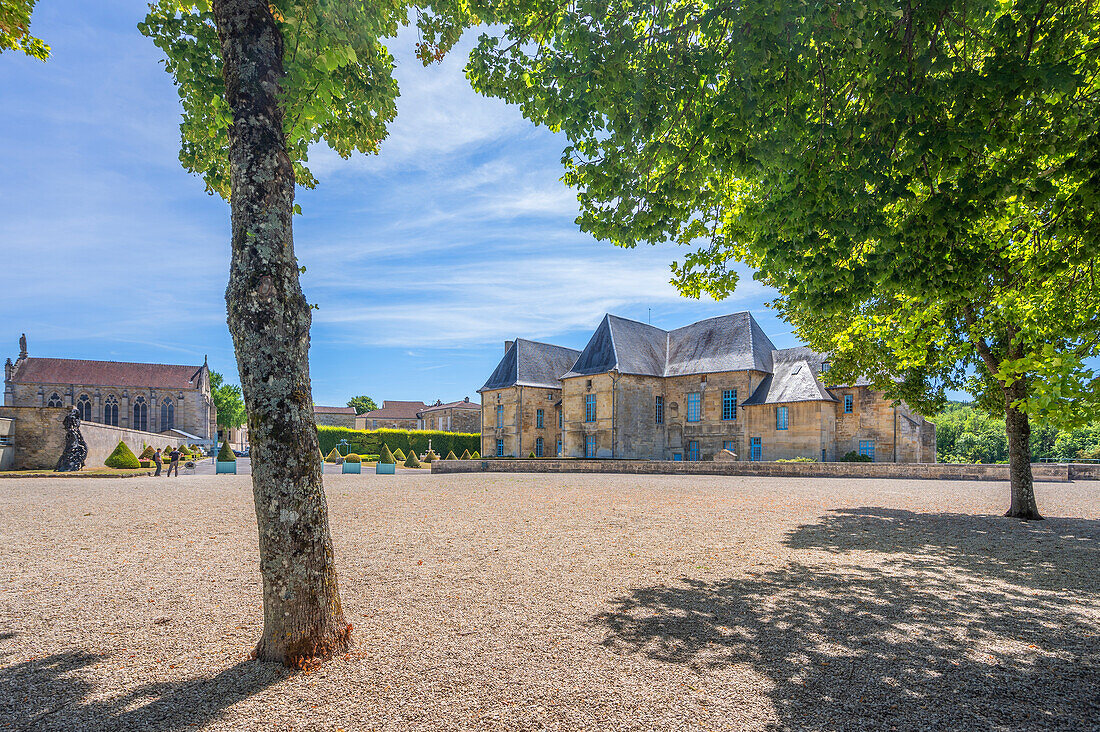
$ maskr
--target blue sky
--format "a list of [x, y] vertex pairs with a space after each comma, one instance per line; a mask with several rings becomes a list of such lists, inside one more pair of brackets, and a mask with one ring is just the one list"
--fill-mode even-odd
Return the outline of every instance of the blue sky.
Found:
[[[623, 250], [579, 233], [575, 196], [560, 180], [563, 139], [525, 121], [516, 108], [473, 94], [461, 71], [473, 34], [441, 65], [425, 69], [412, 56], [415, 34], [404, 34], [390, 43], [401, 91], [398, 117], [380, 155], [343, 160], [324, 148], [310, 154], [319, 188], [297, 193], [304, 215], [295, 218], [298, 259], [308, 268], [302, 284], [315, 310], [310, 361], [315, 402], [336, 405], [361, 392], [381, 399], [472, 399], [502, 354], [502, 341], [523, 336], [581, 349], [605, 311], [671, 328], [718, 314], [750, 309], [779, 348], [796, 344], [789, 327], [764, 307], [772, 294], [745, 274], [737, 294], [723, 302], [683, 299], [668, 282], [675, 246]], [[208, 354], [211, 366], [237, 381], [223, 298], [229, 259], [228, 207], [178, 164], [179, 99], [154, 46], [135, 29], [147, 9], [144, 2], [81, 3], [58, 0], [38, 4], [31, 29], [53, 46], [47, 64], [8, 52], [0, 58], [0, 358], [16, 357], [19, 333], [26, 332], [32, 355], [197, 364]]]

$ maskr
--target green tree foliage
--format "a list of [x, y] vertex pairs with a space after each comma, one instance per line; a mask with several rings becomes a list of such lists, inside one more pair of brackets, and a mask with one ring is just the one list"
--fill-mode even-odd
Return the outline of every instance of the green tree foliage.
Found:
[[407, 456], [403, 462], [403, 466], [410, 468], [419, 468], [423, 467], [417, 456], [415, 452], [409, 452], [408, 456]]
[[122, 469], [136, 469], [141, 467], [138, 457], [133, 452], [124, 442], [120, 441], [112, 453], [106, 459], [104, 463], [107, 467]]
[[216, 460], [219, 462], [235, 462], [237, 458], [227, 442], [223, 441], [220, 449], [217, 455]]
[[420, 454], [427, 451], [430, 439], [433, 449], [458, 452], [465, 450], [475, 451], [480, 445], [481, 436], [477, 433], [461, 433], [438, 431], [415, 431], [386, 429], [374, 430], [356, 430], [347, 428], [321, 425], [317, 427], [318, 437], [322, 449], [335, 447], [342, 440], [347, 440], [350, 449], [361, 454], [381, 454], [383, 443], [390, 445], [392, 449], [399, 449], [406, 455], [410, 450]]
[[234, 429], [244, 424], [247, 420], [247, 416], [240, 386], [226, 383], [221, 373], [210, 371], [211, 394], [217, 413], [217, 424], [224, 428]]
[[1081, 424], [1100, 399], [1100, 382], [1087, 360], [1097, 355], [1100, 302], [1093, 272], [1100, 264], [1100, 177], [1100, 17], [1088, 0], [1052, 4], [1029, 0], [904, 4], [875, 0], [852, 3], [776, 3], [766, 0], [707, 5], [685, 0], [656, 4], [499, 1], [473, 7], [483, 20], [503, 26], [502, 37], [483, 35], [467, 71], [476, 88], [520, 105], [526, 117], [567, 134], [565, 181], [579, 189], [581, 229], [626, 246], [672, 240], [694, 247], [672, 271], [684, 294], [726, 297], [736, 286], [735, 260], [756, 268], [756, 277], [780, 292], [776, 305], [812, 346], [833, 352], [837, 377], [871, 376], [876, 385], [930, 414], [942, 407], [946, 388], [966, 388], [1005, 412], [1013, 465], [1011, 515], [1038, 519], [1028, 462], [1028, 416], [1058, 426]]
[[[982, 463], [1003, 463], [1008, 461], [1008, 448], [1003, 422], [981, 409], [969, 404], [951, 403], [932, 420], [936, 423], [937, 459], [941, 462]], [[1075, 460], [1100, 458], [1100, 422], [1081, 427], [1060, 430], [1048, 425], [1037, 424], [1032, 427], [1030, 449], [1034, 461], [1051, 460], [1061, 462], [1071, 462]]]
[[0, 0], [0, 54], [7, 50], [12, 50], [21, 52], [44, 61], [49, 57], [50, 47], [40, 39], [30, 35], [29, 31], [31, 15], [37, 0]]
[[382, 450], [380, 454], [378, 462], [385, 464], [396, 464], [395, 457], [387, 445], [383, 444]]
[[354, 397], [347, 402], [348, 407], [355, 409], [357, 415], [376, 410], [379, 408], [375, 401], [371, 397], [362, 395]]

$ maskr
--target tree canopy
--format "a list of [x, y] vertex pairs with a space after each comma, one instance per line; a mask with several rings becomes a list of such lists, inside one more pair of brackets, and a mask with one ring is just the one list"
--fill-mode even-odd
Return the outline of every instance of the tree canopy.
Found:
[[31, 35], [29, 30], [31, 15], [37, 0], [0, 0], [0, 54], [7, 50], [14, 50], [45, 61], [49, 56], [50, 48], [44, 41]]
[[737, 286], [733, 260], [755, 267], [757, 278], [780, 291], [776, 306], [812, 346], [833, 352], [838, 379], [866, 372], [881, 389], [931, 414], [942, 405], [946, 388], [970, 387], [990, 406], [997, 403], [1026, 446], [1027, 414], [1055, 424], [1080, 424], [1100, 399], [1100, 381], [1088, 364], [1098, 351], [1100, 226], [1095, 212], [1100, 199], [1100, 17], [1088, 1], [986, 0], [964, 3], [940, 0], [916, 4], [893, 1], [705, 4], [692, 0], [657, 3], [552, 2], [531, 7], [523, 0], [500, 0], [474, 10], [505, 30], [482, 36], [467, 72], [477, 89], [518, 104], [528, 118], [566, 133], [565, 181], [579, 189], [581, 229], [624, 246], [673, 240], [693, 248], [673, 269], [674, 281], [686, 295], [725, 297]]
[[217, 372], [210, 372], [211, 393], [217, 412], [217, 424], [222, 427], [232, 429], [242, 426], [247, 420], [247, 416], [240, 385], [225, 383], [223, 376]]
[[376, 402], [370, 396], [361, 395], [352, 398], [347, 403], [348, 407], [355, 409], [356, 414], [362, 414], [379, 408]]

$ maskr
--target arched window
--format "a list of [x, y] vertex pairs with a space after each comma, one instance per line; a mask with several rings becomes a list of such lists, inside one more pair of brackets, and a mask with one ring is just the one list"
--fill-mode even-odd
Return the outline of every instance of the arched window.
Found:
[[139, 396], [134, 400], [133, 411], [133, 416], [132, 429], [143, 431], [148, 431], [148, 406], [143, 396]]
[[174, 428], [174, 405], [171, 399], [166, 397], [162, 402], [160, 410], [161, 431], [166, 431]]
[[92, 421], [92, 405], [90, 399], [87, 394], [81, 394], [77, 402], [76, 407], [78, 411], [80, 419], [83, 421]]
[[109, 395], [106, 399], [104, 404], [103, 419], [103, 423], [107, 425], [118, 426], [119, 420], [119, 407], [117, 398], [113, 395]]
[[53, 392], [49, 398], [46, 405], [48, 407], [56, 407], [58, 408], [64, 406], [61, 398], [57, 392]]

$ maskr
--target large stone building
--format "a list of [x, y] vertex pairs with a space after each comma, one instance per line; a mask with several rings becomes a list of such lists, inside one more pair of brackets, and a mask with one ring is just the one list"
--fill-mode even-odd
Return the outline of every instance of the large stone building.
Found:
[[463, 400], [444, 404], [439, 401], [417, 412], [418, 424], [417, 430], [434, 430], [469, 433], [479, 432], [481, 427], [481, 405], [467, 398]]
[[355, 428], [356, 424], [356, 413], [354, 408], [348, 407], [314, 405], [314, 418], [317, 425], [344, 427], [351, 429]]
[[8, 359], [5, 366], [4, 403], [5, 407], [77, 408], [82, 420], [145, 432], [170, 433], [168, 440], [193, 443], [211, 443], [217, 434], [216, 413], [210, 390], [210, 373], [206, 361], [201, 365], [174, 365], [36, 357], [29, 356], [24, 336], [20, 341], [20, 353], [15, 362]]
[[580, 355], [579, 351], [550, 344], [521, 339], [504, 343], [504, 356], [479, 392], [482, 396], [481, 454], [485, 456], [548, 457], [560, 454], [562, 431], [561, 412], [562, 386], [560, 377], [570, 369]]
[[356, 429], [389, 429], [412, 430], [418, 429], [418, 413], [429, 406], [421, 401], [406, 401], [384, 400], [380, 408], [355, 416]]
[[[483, 446], [487, 455], [512, 456], [549, 455], [572, 457], [708, 460], [725, 450], [744, 460], [773, 460], [803, 457], [832, 462], [852, 452], [885, 462], [935, 462], [935, 426], [902, 403], [894, 404], [863, 380], [847, 386], [829, 383], [827, 356], [804, 347], [777, 350], [749, 312], [709, 319], [670, 331], [607, 314], [584, 350], [553, 379], [548, 370], [540, 374], [541, 396], [528, 393], [527, 402], [561, 404], [557, 424], [529, 417], [524, 407], [519, 420], [510, 419], [508, 374], [516, 370], [507, 353], [483, 389]], [[569, 349], [536, 344], [562, 352]]]

